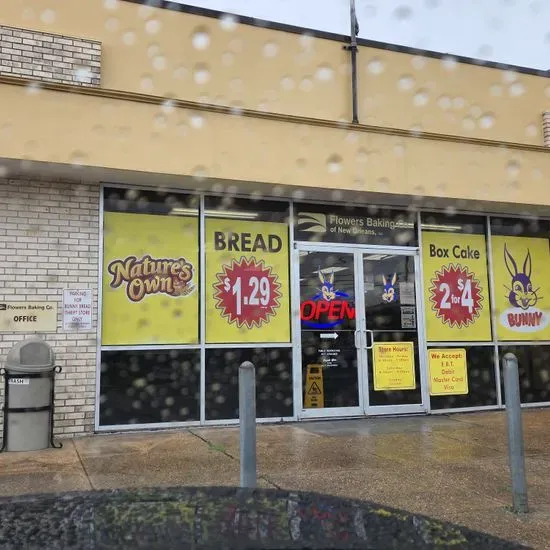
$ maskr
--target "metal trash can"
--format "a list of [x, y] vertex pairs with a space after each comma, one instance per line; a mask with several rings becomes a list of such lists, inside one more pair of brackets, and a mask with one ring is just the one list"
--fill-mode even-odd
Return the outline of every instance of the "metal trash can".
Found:
[[30, 339], [17, 344], [9, 351], [5, 368], [1, 370], [5, 380], [4, 391], [4, 424], [2, 450], [13, 451], [30, 451], [48, 448], [53, 442], [54, 375], [62, 369], [55, 366], [54, 350], [45, 342], [38, 339]]

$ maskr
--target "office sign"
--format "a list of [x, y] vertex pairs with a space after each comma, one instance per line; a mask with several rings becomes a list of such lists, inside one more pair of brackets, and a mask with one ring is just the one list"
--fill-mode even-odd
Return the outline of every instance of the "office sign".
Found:
[[56, 332], [57, 328], [57, 311], [58, 307], [56, 302], [0, 302], [0, 332]]

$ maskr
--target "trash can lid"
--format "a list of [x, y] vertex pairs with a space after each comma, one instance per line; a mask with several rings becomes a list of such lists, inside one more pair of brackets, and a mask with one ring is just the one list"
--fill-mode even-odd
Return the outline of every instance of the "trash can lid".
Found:
[[25, 373], [44, 372], [52, 369], [55, 365], [55, 356], [52, 348], [45, 342], [39, 339], [28, 339], [18, 343], [8, 352], [6, 363], [6, 371], [14, 373]]

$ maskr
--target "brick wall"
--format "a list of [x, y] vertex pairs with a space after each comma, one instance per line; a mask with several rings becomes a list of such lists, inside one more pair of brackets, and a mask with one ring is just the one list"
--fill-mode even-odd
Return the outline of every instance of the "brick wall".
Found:
[[0, 25], [0, 74], [5, 75], [26, 77], [41, 80], [65, 83], [91, 87], [100, 85], [101, 71], [101, 43], [90, 40], [9, 27]]
[[[93, 431], [94, 415], [97, 338], [97, 307], [99, 208], [100, 189], [98, 185], [0, 179], [0, 255], [0, 301], [58, 301], [58, 332], [40, 335], [55, 349], [57, 362], [64, 369], [56, 378], [56, 401], [55, 430], [58, 435], [75, 435]], [[62, 330], [61, 311], [64, 288], [92, 288], [94, 297], [93, 328], [92, 332], [71, 332]], [[25, 338], [27, 333], [0, 333], [0, 362], [4, 364], [6, 354], [14, 343]]]
[[544, 145], [548, 147], [550, 147], [550, 112], [546, 112], [544, 113], [543, 114], [543, 131]]

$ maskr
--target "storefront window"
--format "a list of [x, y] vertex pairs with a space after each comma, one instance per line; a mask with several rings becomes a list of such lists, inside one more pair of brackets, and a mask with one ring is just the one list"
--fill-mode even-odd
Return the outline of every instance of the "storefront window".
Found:
[[[512, 353], [517, 357], [518, 361], [520, 384], [520, 395], [522, 403], [540, 403], [550, 401], [550, 345], [520, 345], [516, 346], [501, 346], [499, 349], [499, 364], [502, 365], [502, 359], [506, 353]], [[505, 395], [504, 388], [502, 388], [502, 395], [503, 403], [505, 403]]]
[[279, 418], [293, 416], [292, 381], [292, 357], [291, 348], [258, 348], [206, 349], [206, 420], [234, 419], [239, 417], [238, 366], [245, 361], [251, 361], [256, 366], [256, 408], [258, 418]]
[[453, 216], [438, 214], [424, 214], [422, 218], [422, 252], [427, 341], [436, 342], [477, 342], [491, 341], [492, 337], [485, 228], [485, 218], [459, 215]]
[[[206, 276], [205, 286], [206, 314], [205, 336], [207, 345], [205, 372], [206, 393], [205, 398], [206, 420], [238, 419], [238, 367], [244, 361], [250, 361], [256, 366], [257, 414], [259, 418], [287, 417], [293, 415], [290, 298], [289, 228], [288, 222], [289, 208], [288, 202], [249, 200], [226, 197], [205, 197], [205, 230]], [[274, 343], [288, 347], [269, 347]], [[216, 344], [224, 344], [224, 348], [216, 348]]]
[[312, 252], [300, 251], [300, 304], [301, 332], [303, 405], [305, 409], [320, 408], [354, 407], [359, 406], [357, 349], [355, 344], [356, 332], [356, 307], [354, 257], [352, 253]]
[[550, 285], [547, 280], [550, 269], [549, 222], [535, 219], [520, 220], [505, 218], [496, 218], [491, 220], [491, 237], [495, 295], [496, 330], [498, 341], [533, 341], [550, 340]]
[[106, 189], [105, 194], [103, 266], [102, 323], [102, 346], [121, 346], [158, 344], [197, 344], [199, 339], [199, 261], [198, 198], [190, 195], [169, 194], [131, 189]]
[[130, 350], [122, 351], [103, 351], [101, 367], [100, 416], [100, 425], [118, 425], [172, 422], [199, 421], [200, 415], [200, 350], [175, 350], [157, 351]]
[[206, 343], [235, 344], [267, 342], [274, 343], [290, 343], [290, 287], [289, 264], [288, 203], [207, 197], [205, 202], [206, 294]]
[[467, 346], [463, 348], [438, 348], [430, 346], [428, 350], [428, 361], [431, 408], [435, 410], [456, 408], [492, 406], [497, 405], [497, 395], [495, 377], [495, 356], [494, 346]]
[[[130, 189], [106, 188], [104, 196], [104, 223], [102, 315], [100, 394], [100, 425], [115, 425], [194, 421], [200, 420], [200, 352], [198, 348], [200, 335], [199, 196]], [[196, 349], [172, 349], [177, 345], [196, 345]]]

